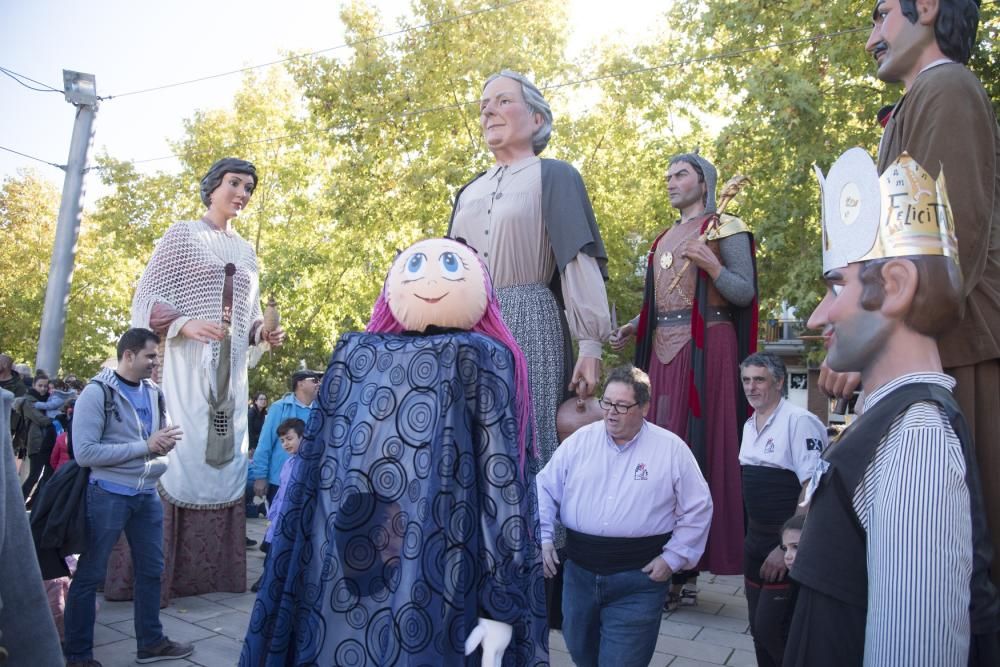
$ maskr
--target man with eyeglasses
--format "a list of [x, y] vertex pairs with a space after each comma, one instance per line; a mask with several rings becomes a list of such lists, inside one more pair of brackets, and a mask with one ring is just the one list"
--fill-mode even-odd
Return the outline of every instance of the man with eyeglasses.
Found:
[[574, 663], [580, 667], [606, 665], [645, 667], [653, 656], [661, 618], [660, 612], [673, 572], [694, 567], [704, 551], [712, 516], [712, 498], [694, 456], [680, 437], [645, 420], [650, 401], [650, 380], [646, 373], [629, 365], [610, 371], [601, 403], [605, 419], [581, 428], [563, 442], [537, 477], [544, 571], [547, 578], [555, 575], [560, 564], [552, 541], [556, 522], [567, 528], [563, 597], [563, 634]]

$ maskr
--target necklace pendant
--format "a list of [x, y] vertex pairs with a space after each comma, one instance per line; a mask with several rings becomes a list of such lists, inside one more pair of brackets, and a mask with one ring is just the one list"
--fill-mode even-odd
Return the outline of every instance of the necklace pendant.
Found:
[[659, 261], [661, 269], [665, 270], [671, 267], [673, 263], [673, 255], [669, 250], [661, 256]]

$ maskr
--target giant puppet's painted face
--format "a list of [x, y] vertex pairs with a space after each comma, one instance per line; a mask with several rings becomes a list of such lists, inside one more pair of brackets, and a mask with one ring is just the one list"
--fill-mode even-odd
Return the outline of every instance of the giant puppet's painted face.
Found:
[[393, 264], [386, 279], [385, 292], [389, 307], [394, 317], [408, 330], [421, 332], [432, 326], [470, 330], [482, 319], [488, 305], [484, 269], [472, 249], [461, 243], [448, 239], [431, 239], [418, 242], [401, 253]]
[[840, 372], [862, 372], [875, 366], [876, 362], [886, 353], [892, 322], [880, 309], [868, 310], [861, 305], [863, 286], [860, 275], [862, 263], [856, 262], [840, 269], [834, 269], [826, 273], [827, 293], [811, 315], [806, 326], [810, 328], [821, 329], [827, 353], [826, 364], [833, 370]]
[[926, 52], [935, 44], [934, 23], [921, 20], [912, 20], [904, 15], [899, 0], [877, 0], [872, 16], [872, 29], [865, 48], [877, 62], [877, 78], [889, 83], [904, 82], [909, 85], [924, 65]]

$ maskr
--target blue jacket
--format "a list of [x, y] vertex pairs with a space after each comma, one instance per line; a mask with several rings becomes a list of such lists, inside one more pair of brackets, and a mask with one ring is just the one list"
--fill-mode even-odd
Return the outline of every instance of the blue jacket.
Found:
[[278, 426], [287, 419], [298, 418], [308, 424], [312, 408], [303, 405], [296, 400], [294, 394], [288, 393], [270, 406], [263, 425], [257, 447], [253, 457], [253, 465], [250, 476], [254, 480], [266, 478], [270, 484], [279, 485], [282, 466], [289, 457], [281, 446], [277, 431]]

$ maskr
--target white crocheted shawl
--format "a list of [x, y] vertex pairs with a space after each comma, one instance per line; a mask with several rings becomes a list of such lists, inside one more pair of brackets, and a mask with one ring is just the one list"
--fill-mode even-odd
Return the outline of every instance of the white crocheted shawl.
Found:
[[[189, 318], [220, 322], [222, 315], [222, 299], [227, 263], [234, 263], [231, 335], [231, 368], [236, 369], [245, 364], [255, 365], [260, 355], [259, 350], [248, 359], [249, 335], [254, 322], [262, 318], [259, 296], [258, 261], [252, 246], [234, 231], [220, 232], [201, 220], [174, 223], [156, 244], [153, 254], [138, 283], [132, 305], [133, 326], [149, 328], [152, 308], [158, 302], [167, 304]], [[214, 370], [219, 362], [220, 343], [214, 342], [206, 346], [202, 361], [207, 369]], [[213, 385], [216, 373], [209, 372]]]

